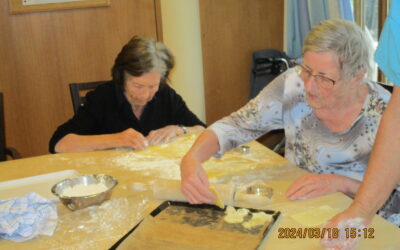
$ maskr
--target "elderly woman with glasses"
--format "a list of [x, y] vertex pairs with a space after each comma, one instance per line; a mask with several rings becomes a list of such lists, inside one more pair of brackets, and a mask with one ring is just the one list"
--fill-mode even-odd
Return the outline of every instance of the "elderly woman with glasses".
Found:
[[208, 189], [208, 179], [201, 164], [213, 155], [220, 155], [229, 150], [259, 137], [269, 131], [284, 128], [286, 138], [285, 157], [294, 164], [308, 171], [306, 175], [294, 181], [287, 191], [286, 196], [292, 200], [309, 198], [335, 192], [341, 192], [352, 197], [356, 193], [365, 172], [380, 119], [391, 94], [379, 85], [368, 80], [368, 75], [371, 71], [373, 49], [368, 38], [361, 28], [354, 24], [343, 20], [329, 20], [321, 23], [311, 30], [305, 40], [303, 51], [303, 59], [301, 64], [285, 72], [264, 88], [259, 95], [237, 111], [213, 124], [200, 136], [181, 162], [181, 190], [190, 203], [212, 203], [216, 197]]

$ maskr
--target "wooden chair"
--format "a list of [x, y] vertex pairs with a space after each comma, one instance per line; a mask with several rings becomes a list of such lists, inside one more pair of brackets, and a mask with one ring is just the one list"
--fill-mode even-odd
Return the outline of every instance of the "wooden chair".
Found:
[[70, 83], [69, 85], [72, 101], [74, 112], [76, 114], [79, 107], [84, 105], [86, 100], [86, 97], [85, 97], [87, 93], [93, 90], [98, 86], [106, 82], [107, 81], [97, 81], [97, 82], [77, 83]]
[[6, 146], [5, 130], [4, 111], [3, 93], [0, 92], [0, 161], [5, 161], [7, 160], [7, 156], [9, 156], [14, 159], [18, 159], [22, 157], [20, 154], [15, 148], [9, 147]]

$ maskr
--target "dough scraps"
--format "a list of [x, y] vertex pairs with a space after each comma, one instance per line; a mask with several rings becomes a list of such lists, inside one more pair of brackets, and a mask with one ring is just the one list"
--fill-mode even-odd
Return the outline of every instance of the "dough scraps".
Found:
[[245, 215], [246, 217], [250, 211], [248, 209], [244, 208], [238, 209], [237, 211], [234, 207], [230, 206], [227, 206], [225, 213], [227, 215], [224, 217], [224, 221], [231, 224], [236, 223], [242, 223], [244, 219]]
[[266, 221], [272, 221], [272, 214], [267, 214], [263, 212], [259, 212], [255, 213], [252, 213], [252, 218], [248, 221], [243, 223], [243, 226], [247, 229], [249, 229], [253, 227], [260, 226], [264, 225]]

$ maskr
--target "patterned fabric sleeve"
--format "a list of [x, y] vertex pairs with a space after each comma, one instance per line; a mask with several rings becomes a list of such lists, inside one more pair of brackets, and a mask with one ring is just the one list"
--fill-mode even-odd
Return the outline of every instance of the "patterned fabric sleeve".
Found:
[[208, 128], [211, 130], [217, 135], [220, 147], [220, 151], [215, 155], [218, 157], [224, 153], [240, 145], [251, 141], [272, 130], [283, 128], [283, 122], [282, 113], [284, 86], [286, 72], [278, 77], [265, 87], [254, 99], [250, 100], [247, 104], [237, 111], [213, 124]]

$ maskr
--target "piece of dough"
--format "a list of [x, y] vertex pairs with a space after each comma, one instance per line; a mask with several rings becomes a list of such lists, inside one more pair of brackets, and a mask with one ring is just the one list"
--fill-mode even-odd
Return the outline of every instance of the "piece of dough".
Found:
[[244, 208], [238, 209], [237, 211], [234, 207], [230, 206], [227, 206], [227, 208], [225, 212], [226, 216], [224, 217], [224, 221], [228, 223], [242, 223], [244, 219], [244, 218], [249, 212], [249, 210]]
[[211, 185], [212, 186], [209, 186], [210, 191], [213, 192], [216, 197], [215, 201], [215, 205], [221, 208], [222, 209], [226, 208], [225, 207], [225, 205], [222, 201], [219, 194], [218, 193], [215, 187]]
[[272, 214], [267, 214], [263, 212], [259, 212], [255, 213], [252, 213], [252, 218], [248, 221], [243, 223], [243, 226], [247, 229], [249, 229], [253, 227], [260, 226], [264, 225], [267, 221], [271, 221], [273, 217], [272, 218]]
[[329, 206], [325, 205], [319, 207], [306, 210], [307, 211], [297, 213], [290, 216], [290, 217], [304, 226], [308, 227], [312, 227], [321, 225], [325, 223], [331, 218], [335, 215], [341, 211], [339, 209], [335, 209]]

